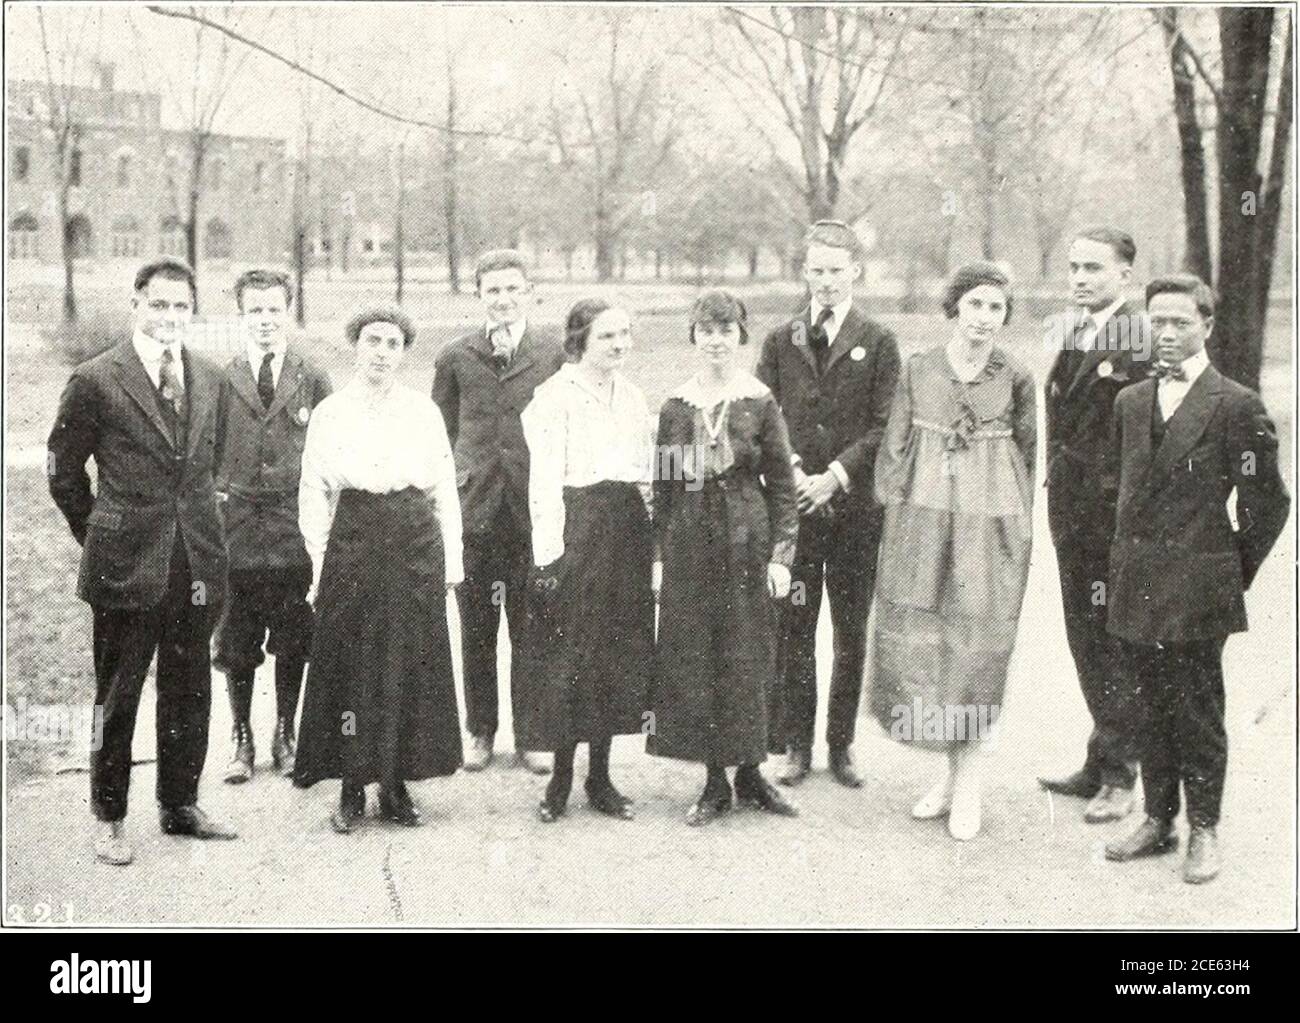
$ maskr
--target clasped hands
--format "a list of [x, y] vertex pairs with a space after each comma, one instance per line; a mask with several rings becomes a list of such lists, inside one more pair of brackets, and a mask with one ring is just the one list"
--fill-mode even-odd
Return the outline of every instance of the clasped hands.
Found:
[[798, 511], [802, 516], [828, 512], [831, 499], [841, 490], [841, 484], [835, 473], [828, 469], [823, 472], [810, 475], [803, 472], [802, 468], [796, 465], [793, 469]]

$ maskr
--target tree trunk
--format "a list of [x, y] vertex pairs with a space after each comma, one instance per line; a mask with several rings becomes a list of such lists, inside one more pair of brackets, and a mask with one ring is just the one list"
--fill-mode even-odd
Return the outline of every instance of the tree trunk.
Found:
[[751, 245], [749, 249], [748, 257], [748, 275], [751, 280], [756, 279], [758, 275], [760, 251], [758, 245]]
[[296, 305], [296, 322], [301, 327], [306, 326], [306, 297], [304, 284], [307, 255], [306, 251], [307, 245], [306, 230], [300, 220], [295, 224], [293, 253], [294, 257], [295, 287], [297, 296]]
[[403, 222], [405, 181], [404, 172], [404, 141], [399, 143], [397, 167], [397, 196], [393, 243], [395, 278], [395, 300], [399, 305], [403, 302], [404, 286], [404, 226]]
[[663, 257], [663, 253], [661, 248], [654, 249], [654, 276], [656, 280], [660, 280], [662, 275]]
[[460, 292], [460, 281], [457, 221], [458, 212], [457, 162], [456, 138], [454, 132], [456, 126], [457, 104], [454, 69], [450, 46], [446, 55], [448, 80], [447, 122], [447, 135], [444, 153], [444, 201], [446, 258], [449, 288], [453, 294]]
[[75, 264], [69, 212], [69, 184], [66, 172], [60, 183], [58, 195], [58, 212], [61, 229], [61, 249], [64, 272], [63, 307], [63, 317], [66, 322], [74, 322], [77, 318], [77, 309], [75, 295]]
[[1256, 294], [1260, 323], [1266, 327], [1268, 305], [1277, 246], [1277, 239], [1285, 182], [1286, 160], [1290, 145], [1290, 135], [1294, 112], [1293, 69], [1293, 40], [1294, 24], [1288, 14], [1282, 51], [1283, 58], [1269, 167], [1260, 204], [1260, 266]]
[[1262, 247], [1259, 210], [1262, 182], [1258, 166], [1271, 52], [1273, 8], [1223, 8], [1218, 11], [1223, 66], [1215, 144], [1219, 173], [1219, 241], [1216, 324], [1209, 344], [1219, 370], [1249, 387], [1258, 388], [1264, 325], [1259, 299]]
[[201, 179], [205, 156], [206, 140], [198, 135], [192, 139], [192, 162], [187, 204], [187, 215], [184, 227], [187, 260], [195, 276], [195, 291], [194, 314], [198, 314], [197, 284], [199, 263], [198, 238], [200, 196], [202, 184]]
[[1209, 283], [1213, 278], [1208, 223], [1208, 204], [1206, 192], [1206, 162], [1201, 128], [1197, 116], [1193, 69], [1185, 42], [1178, 29], [1176, 8], [1168, 8], [1159, 12], [1158, 17], [1167, 39], [1173, 87], [1174, 111], [1180, 139], [1181, 173], [1184, 201], [1185, 245], [1184, 262], [1187, 269]]
[[611, 214], [604, 201], [603, 197], [599, 197], [597, 201], [595, 221], [595, 241], [596, 251], [595, 256], [597, 280], [603, 282], [610, 280], [613, 270], [615, 241]]

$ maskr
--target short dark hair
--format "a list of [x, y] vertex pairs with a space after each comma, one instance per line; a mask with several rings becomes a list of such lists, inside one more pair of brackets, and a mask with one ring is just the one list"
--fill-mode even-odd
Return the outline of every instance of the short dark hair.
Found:
[[255, 268], [245, 271], [235, 280], [234, 291], [238, 308], [243, 311], [243, 294], [247, 289], [262, 290], [278, 287], [283, 289], [286, 300], [286, 306], [292, 305], [294, 295], [293, 286], [287, 274], [276, 270]]
[[1012, 311], [1013, 299], [1009, 275], [996, 264], [984, 261], [977, 261], [962, 265], [953, 273], [945, 287], [942, 303], [942, 307], [946, 317], [950, 319], [957, 318], [960, 299], [967, 293], [977, 287], [984, 285], [991, 285], [1003, 291], [1006, 299], [1006, 310], [1003, 323], [1009, 323]]
[[805, 251], [815, 244], [848, 250], [853, 261], [861, 263], [864, 257], [864, 249], [858, 236], [851, 226], [842, 221], [828, 219], [815, 222], [807, 230], [804, 240]]
[[517, 269], [527, 279], [528, 275], [526, 262], [522, 253], [514, 249], [495, 249], [484, 252], [478, 257], [475, 270], [475, 287], [476, 291], [480, 290], [483, 275], [492, 271], [507, 269]]
[[580, 300], [572, 307], [567, 317], [564, 344], [564, 351], [572, 358], [580, 357], [585, 351], [592, 324], [600, 314], [615, 307], [604, 298], [589, 298]]
[[1107, 225], [1089, 225], [1074, 233], [1072, 240], [1086, 239], [1109, 245], [1117, 257], [1123, 262], [1132, 266], [1135, 260], [1137, 250], [1133, 237], [1127, 231]]
[[715, 289], [706, 292], [699, 296], [694, 304], [690, 314], [689, 337], [691, 343], [695, 344], [695, 328], [698, 324], [706, 322], [721, 325], [736, 323], [740, 332], [740, 344], [747, 344], [748, 340], [746, 307], [740, 299], [725, 289]]
[[355, 346], [358, 342], [361, 331], [368, 325], [379, 322], [390, 323], [398, 327], [403, 335], [404, 348], [408, 348], [414, 343], [416, 330], [410, 318], [401, 310], [394, 306], [379, 306], [366, 309], [353, 316], [346, 325], [345, 335], [350, 344]]
[[188, 264], [178, 259], [170, 258], [163, 258], [144, 265], [136, 272], [134, 280], [134, 291], [139, 292], [144, 291], [155, 277], [170, 280], [180, 280], [188, 284], [193, 304], [197, 305], [197, 291], [194, 271]]
[[1165, 293], [1186, 294], [1194, 300], [1197, 309], [1203, 319], [1212, 319], [1215, 313], [1216, 297], [1213, 289], [1196, 275], [1188, 273], [1180, 273], [1157, 278], [1150, 281], [1145, 290], [1146, 303], [1148, 308], [1153, 297]]

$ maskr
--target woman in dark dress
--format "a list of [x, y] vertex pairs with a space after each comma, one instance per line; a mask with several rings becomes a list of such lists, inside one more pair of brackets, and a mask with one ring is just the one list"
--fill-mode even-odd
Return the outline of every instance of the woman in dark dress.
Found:
[[703, 294], [692, 311], [690, 333], [700, 368], [665, 403], [659, 416], [654, 514], [656, 540], [662, 563], [661, 606], [648, 752], [656, 755], [704, 763], [707, 771], [703, 793], [687, 814], [687, 824], [703, 825], [731, 807], [733, 793], [724, 768], [735, 765], [735, 798], [772, 813], [793, 816], [797, 811], [762, 777], [759, 768], [767, 749], [766, 687], [772, 684], [775, 668], [778, 620], [776, 602], [788, 596], [798, 523], [790, 446], [783, 416], [769, 389], [739, 365], [739, 350], [747, 341], [745, 307], [725, 290]]
[[452, 454], [441, 415], [429, 396], [396, 384], [396, 371], [415, 336], [412, 324], [401, 311], [380, 309], [360, 314], [346, 332], [357, 353], [354, 379], [316, 407], [307, 432], [299, 494], [299, 522], [315, 573], [312, 589], [316, 620], [294, 778], [304, 788], [326, 778], [341, 778], [340, 806], [330, 819], [336, 831], [346, 834], [365, 813], [365, 784], [378, 781], [381, 815], [408, 826], [421, 822], [404, 782], [452, 774], [461, 763], [461, 744], [446, 612], [446, 591], [462, 581], [461, 522]]
[[612, 735], [638, 733], [643, 729], [654, 636], [654, 605], [651, 587], [652, 537], [648, 511], [650, 456], [649, 412], [642, 392], [619, 371], [633, 342], [628, 313], [601, 300], [579, 301], [568, 315], [565, 346], [572, 361], [538, 387], [521, 417], [530, 457], [529, 497], [535, 572], [524, 655], [523, 721], [516, 728], [523, 749], [554, 752], [553, 774], [537, 812], [543, 822], [553, 822], [564, 813], [572, 782], [576, 745], [586, 741], [590, 752], [586, 791], [590, 805], [599, 812], [622, 819], [632, 818], [631, 801], [616, 789], [608, 773]]

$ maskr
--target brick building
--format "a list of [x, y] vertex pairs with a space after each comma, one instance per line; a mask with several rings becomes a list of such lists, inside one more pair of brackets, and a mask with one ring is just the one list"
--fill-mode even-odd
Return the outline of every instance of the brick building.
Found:
[[[192, 148], [189, 133], [162, 127], [159, 94], [115, 90], [111, 66], [100, 65], [96, 85], [73, 88], [70, 102], [81, 128], [73, 155], [68, 231], [76, 257], [101, 261], [123, 258], [135, 261], [157, 255], [184, 256], [185, 242], [182, 224], [187, 208]], [[204, 160], [198, 222], [199, 259], [209, 261], [284, 261], [289, 239], [289, 207], [284, 140], [264, 137], [214, 135], [209, 139]], [[55, 264], [61, 260], [57, 195], [59, 185], [53, 139], [48, 127], [47, 84], [34, 81], [6, 82], [8, 174], [6, 178], [9, 258]]]

